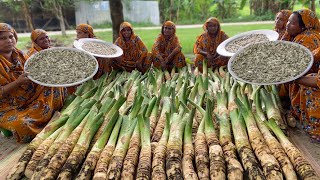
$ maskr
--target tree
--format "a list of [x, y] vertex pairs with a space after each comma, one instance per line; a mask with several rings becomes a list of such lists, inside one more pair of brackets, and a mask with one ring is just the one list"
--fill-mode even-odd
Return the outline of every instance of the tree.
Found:
[[34, 25], [32, 19], [32, 14], [30, 9], [31, 9], [32, 4], [32, 0], [24, 0], [20, 1], [16, 0], [11, 0], [13, 1], [9, 1], [5, 2], [16, 15], [15, 16], [19, 15], [19, 14], [23, 13], [23, 17], [27, 26], [27, 31], [32, 31], [34, 29]]
[[110, 10], [111, 18], [112, 22], [113, 38], [113, 43], [116, 40], [119, 35], [120, 24], [123, 22], [124, 22], [123, 11], [123, 6], [121, 0], [109, 0]]
[[65, 20], [62, 9], [63, 8], [73, 7], [74, 5], [74, 1], [72, 0], [38, 0], [40, 3], [41, 7], [48, 11], [51, 11], [59, 21], [61, 31], [63, 36], [66, 36], [66, 31]]

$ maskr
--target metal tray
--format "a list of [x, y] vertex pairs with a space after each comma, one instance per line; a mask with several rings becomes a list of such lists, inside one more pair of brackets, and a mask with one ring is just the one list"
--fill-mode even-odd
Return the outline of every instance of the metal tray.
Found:
[[249, 31], [238, 34], [230, 38], [229, 38], [221, 43], [217, 48], [217, 53], [223, 56], [230, 57], [234, 55], [235, 53], [228, 51], [224, 48], [228, 45], [227, 44], [241, 37], [250, 35], [251, 34], [263, 34], [267, 36], [270, 42], [271, 41], [276, 41], [278, 39], [279, 35], [276, 31], [270, 30], [252, 30], [254, 31]]
[[[96, 57], [109, 58], [113, 58], [121, 56], [123, 54], [123, 50], [119, 47], [116, 45], [112, 43], [97, 39], [91, 38], [82, 38], [78, 40], [75, 40], [73, 44], [75, 48], [79, 49], [80, 50], [84, 51]], [[109, 55], [96, 54], [85, 50], [82, 47], [85, 42], [93, 42], [105, 44], [115, 49], [116, 49], [117, 52], [115, 54]]]
[[[237, 76], [237, 74], [232, 70], [232, 66], [234, 62], [237, 58], [239, 54], [247, 50], [247, 48], [253, 45], [255, 44], [248, 45], [244, 48], [243, 48], [233, 55], [228, 62], [228, 66], [227, 64], [228, 70], [232, 76], [233, 77], [238, 80], [246, 83], [258, 85], [264, 85], [281, 84], [286, 83], [297, 79], [304, 75], [309, 71], [312, 66], [314, 61], [312, 53], [309, 49], [297, 43], [290, 42], [286, 41], [273, 41], [272, 44], [281, 43], [289, 44], [293, 46], [297, 46], [307, 52], [310, 56], [310, 61], [306, 69], [301, 73], [294, 77], [293, 78], [281, 81], [269, 83], [261, 83], [251, 82], [243, 79]], [[299, 66], [299, 64], [296, 65]], [[266, 67], [264, 68], [269, 68], [267, 67]], [[270, 43], [269, 41], [268, 43]]]
[[77, 85], [82, 83], [90, 79], [97, 73], [98, 69], [98, 63], [95, 57], [87, 53], [80, 50], [74, 48], [58, 47], [53, 47], [55, 48], [51, 48], [44, 50], [43, 50], [35, 54], [34, 54], [25, 62], [24, 67], [26, 73], [28, 62], [33, 60], [37, 55], [41, 53], [45, 53], [48, 51], [52, 51], [52, 52], [56, 51], [65, 50], [73, 51], [77, 53], [84, 53], [90, 57], [90, 60], [94, 61], [96, 65], [94, 70], [91, 75], [84, 79], [80, 80], [76, 82], [65, 84], [50, 84], [42, 82], [39, 81], [34, 79], [32, 76], [28, 75], [27, 77], [32, 81], [40, 85], [46, 86], [49, 87], [68, 87]]

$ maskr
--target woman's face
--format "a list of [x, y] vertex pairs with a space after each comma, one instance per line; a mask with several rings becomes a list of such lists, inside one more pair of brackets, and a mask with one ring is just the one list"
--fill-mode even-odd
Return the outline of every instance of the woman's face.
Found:
[[35, 41], [35, 42], [40, 48], [45, 49], [46, 49], [50, 47], [50, 39], [46, 34], [43, 34], [39, 35]]
[[171, 26], [167, 26], [165, 25], [163, 29], [163, 32], [165, 36], [172, 36], [174, 33], [174, 28]]
[[125, 38], [130, 38], [132, 33], [132, 31], [130, 27], [126, 27], [122, 29], [121, 32], [122, 36]]
[[279, 12], [281, 13], [278, 13], [275, 19], [275, 25], [276, 29], [281, 29], [281, 30], [283, 29], [284, 30], [286, 26], [285, 21], [285, 15], [284, 17], [283, 13]]
[[207, 25], [207, 29], [209, 34], [216, 34], [218, 31], [219, 27], [218, 23], [214, 22], [208, 22]]
[[85, 38], [89, 38], [89, 33], [81, 31], [82, 30], [76, 30], [77, 35], [77, 39]]
[[13, 34], [14, 33], [8, 32], [0, 32], [0, 54], [1, 52], [8, 53], [14, 50], [14, 48], [16, 44], [16, 40]]
[[286, 31], [287, 31], [289, 35], [294, 37], [301, 33], [304, 30], [300, 27], [299, 23], [298, 16], [299, 15], [293, 14], [289, 17], [289, 19], [286, 26]]

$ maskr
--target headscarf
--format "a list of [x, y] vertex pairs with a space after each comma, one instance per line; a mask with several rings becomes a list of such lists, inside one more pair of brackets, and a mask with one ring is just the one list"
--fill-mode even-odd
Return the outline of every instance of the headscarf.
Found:
[[[290, 36], [286, 31], [285, 35], [282, 37], [289, 37], [288, 39], [290, 40], [290, 41], [298, 43], [306, 47], [310, 50], [312, 51], [313, 50], [320, 46], [320, 24], [318, 19], [315, 13], [312, 11], [308, 9], [302, 9], [302, 10], [295, 11], [300, 14], [306, 29], [295, 37], [291, 37]], [[288, 40], [286, 39], [284, 39], [282, 40]]]
[[31, 36], [32, 44], [32, 48], [33, 48], [38, 51], [42, 50], [42, 48], [35, 42], [38, 37], [43, 34], [47, 35], [47, 32], [45, 30], [41, 29], [36, 29], [32, 31]]
[[[284, 25], [286, 26], [287, 23], [289, 18], [292, 13], [292, 11], [290, 10], [283, 10], [279, 11], [276, 15], [277, 17], [279, 14], [283, 14], [284, 18]], [[275, 30], [276, 31], [277, 31], [276, 27]], [[284, 28], [285, 30], [285, 27]]]
[[220, 23], [218, 19], [213, 17], [209, 17], [211, 18], [207, 19], [203, 26], [204, 31], [207, 33], [208, 33], [207, 27], [209, 22], [213, 23], [217, 23], [218, 25], [218, 34], [220, 32], [221, 28]]
[[132, 33], [131, 34], [130, 41], [135, 41], [133, 40], [137, 37], [136, 36], [133, 30], [132, 25], [128, 22], [124, 22], [120, 24], [119, 35], [120, 38], [116, 41], [117, 43], [123, 50], [132, 49], [135, 44], [133, 43], [126, 43], [123, 36], [121, 32], [123, 29], [128, 27], [130, 28]]
[[[205, 49], [205, 51], [212, 52], [216, 52], [216, 49], [220, 43], [222, 43], [225, 39], [229, 38], [228, 37], [221, 29], [220, 23], [218, 19], [213, 17], [211, 17], [207, 19], [203, 26], [203, 28], [205, 32], [198, 37], [197, 40], [197, 41], [194, 47], [194, 53], [199, 53], [199, 51], [198, 47], [202, 48], [200, 49]], [[213, 42], [211, 42], [212, 38], [209, 37], [207, 27], [209, 22], [218, 24], [218, 30]]]
[[14, 28], [12, 28], [9, 24], [5, 23], [0, 23], [0, 31], [3, 32], [9, 32], [13, 33], [14, 36], [16, 40], [17, 43], [18, 39], [16, 31], [15, 32]]
[[320, 25], [319, 20], [314, 12], [308, 9], [304, 9], [296, 11], [301, 15], [303, 23], [305, 24], [305, 28], [309, 30], [314, 30], [320, 32]]
[[89, 38], [93, 38], [97, 37], [94, 35], [92, 26], [91, 26], [87, 24], [79, 24], [76, 28], [76, 30], [78, 30], [82, 31], [86, 33], [89, 33]]
[[175, 24], [171, 21], [167, 21], [165, 22], [164, 22], [162, 26], [161, 33], [164, 34], [164, 28], [165, 26], [169, 26], [173, 28], [174, 29], [174, 33], [173, 33], [175, 36], [176, 32], [176, 28]]

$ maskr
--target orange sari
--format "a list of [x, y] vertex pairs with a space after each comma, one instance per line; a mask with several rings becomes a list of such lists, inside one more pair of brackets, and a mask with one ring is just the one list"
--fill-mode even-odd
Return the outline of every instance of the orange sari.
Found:
[[[311, 73], [318, 72], [318, 88], [314, 88], [308, 87], [302, 85], [294, 84], [290, 84], [289, 89], [289, 96], [291, 101], [292, 109], [293, 114], [298, 117], [304, 129], [314, 138], [320, 141], [320, 85], [320, 75], [319, 71], [320, 53], [320, 48], [316, 48], [320, 46], [320, 26], [319, 21], [315, 14], [309, 10], [306, 9], [298, 11], [298, 12], [302, 17], [304, 23], [306, 27], [305, 31], [295, 37], [291, 40], [304, 46], [313, 51], [314, 59], [314, 65], [310, 72]], [[313, 76], [317, 74], [311, 74], [308, 76]]]
[[37, 45], [36, 42], [35, 42], [38, 37], [43, 34], [47, 34], [48, 33], [44, 30], [40, 29], [36, 29], [32, 31], [31, 36], [32, 45], [30, 49], [28, 51], [24, 56], [25, 56], [25, 59], [28, 59], [29, 57], [37, 52], [41, 51], [43, 49]]
[[[167, 63], [166, 68], [166, 69], [170, 71], [174, 67], [180, 68], [186, 66], [185, 57], [183, 53], [181, 51], [182, 47], [181, 46], [178, 38], [176, 35], [176, 27], [174, 23], [170, 21], [166, 21], [162, 26], [162, 29], [161, 34], [159, 34], [152, 48], [152, 56], [151, 58], [154, 66], [158, 68], [162, 67], [161, 66], [161, 57], [164, 59], [168, 57], [172, 52], [176, 52], [176, 54], [171, 61]], [[174, 33], [172, 37], [168, 40], [166, 40], [163, 32], [164, 30], [164, 26], [170, 26], [174, 29]]]
[[[63, 105], [64, 95], [65, 97], [64, 91], [60, 88], [51, 88], [38, 85], [34, 83], [20, 86], [7, 95], [0, 97], [0, 127], [12, 131], [18, 142], [28, 142], [32, 140], [38, 132], [39, 133], [52, 117], [55, 111], [60, 109]], [[3, 86], [16, 80], [23, 71], [23, 67], [25, 62], [25, 59], [22, 52], [16, 49], [12, 53], [12, 62], [0, 55], [0, 86]], [[0, 23], [0, 31], [5, 31], [12, 32], [16, 35], [14, 30], [10, 26]]]
[[[218, 19], [212, 17], [207, 20], [203, 26], [203, 28], [205, 32], [198, 36], [195, 44], [194, 45], [194, 50], [195, 58], [194, 63], [195, 61], [195, 66], [202, 72], [203, 65], [203, 61], [206, 60], [204, 56], [200, 54], [200, 50], [211, 53], [212, 54], [216, 54], [217, 56], [213, 61], [215, 62], [207, 62], [208, 67], [213, 67], [214, 64], [221, 66], [227, 65], [228, 61], [228, 58], [217, 54], [216, 50], [220, 43], [229, 38], [228, 37], [221, 29]], [[218, 33], [217, 34], [214, 38], [210, 37], [207, 31], [207, 26], [209, 22], [216, 23], [219, 25]]]
[[283, 38], [284, 33], [285, 35], [286, 29], [286, 25], [290, 16], [292, 13], [292, 11], [288, 10], [280, 10], [282, 11], [278, 12], [276, 16], [280, 13], [282, 13], [282, 14], [284, 17], [284, 27], [283, 27], [280, 29], [275, 27], [274, 30], [275, 31], [279, 34], [279, 36], [278, 40], [284, 39]]
[[[132, 27], [130, 23], [126, 22], [123, 22], [120, 26], [119, 35], [114, 44], [118, 46], [123, 50], [123, 54], [120, 58], [120, 66], [125, 69], [125, 70], [130, 72], [135, 69], [138, 68], [137, 64], [139, 64], [141, 68], [143, 66], [148, 54], [148, 51], [145, 45], [139, 36], [135, 35], [135, 34]], [[126, 27], [130, 28], [132, 33], [129, 41], [125, 41], [121, 31]], [[145, 70], [139, 69], [140, 71], [144, 71]]]

